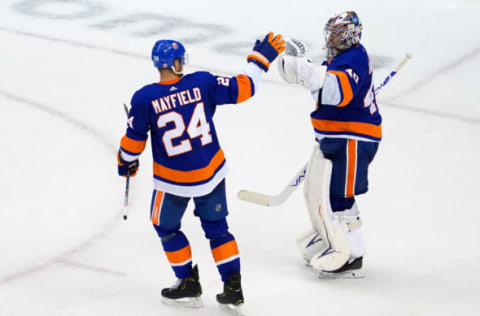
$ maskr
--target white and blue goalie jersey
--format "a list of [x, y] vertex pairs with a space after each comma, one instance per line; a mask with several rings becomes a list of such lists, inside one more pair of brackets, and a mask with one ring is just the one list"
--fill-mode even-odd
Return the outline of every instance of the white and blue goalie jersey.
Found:
[[366, 49], [360, 44], [345, 51], [327, 64], [327, 72], [321, 92], [321, 102], [315, 111], [311, 113], [311, 120], [317, 139], [321, 139], [325, 137], [356, 139], [366, 141], [380, 142], [382, 137], [382, 119], [376, 101], [373, 80], [373, 73]]

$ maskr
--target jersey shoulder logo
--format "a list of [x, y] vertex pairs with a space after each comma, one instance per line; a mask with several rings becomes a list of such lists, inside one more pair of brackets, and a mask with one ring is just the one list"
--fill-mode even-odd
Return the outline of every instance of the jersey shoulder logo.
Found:
[[127, 122], [129, 127], [132, 129], [134, 128], [133, 125], [134, 116], [130, 116], [132, 117], [129, 117]]

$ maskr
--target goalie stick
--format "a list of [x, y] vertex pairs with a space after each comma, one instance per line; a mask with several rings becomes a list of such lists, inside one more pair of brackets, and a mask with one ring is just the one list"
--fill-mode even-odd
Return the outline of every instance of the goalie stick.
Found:
[[302, 168], [292, 179], [288, 184], [279, 194], [275, 195], [267, 195], [259, 193], [246, 190], [242, 190], [238, 192], [238, 198], [242, 200], [266, 206], [277, 206], [283, 204], [285, 201], [296, 189], [303, 181], [306, 173], [307, 165], [309, 164], [305, 164]]
[[383, 87], [391, 80], [393, 76], [395, 76], [398, 71], [404, 66], [407, 61], [413, 57], [414, 56], [410, 53], [407, 53], [400, 63], [397, 66], [384, 80], [375, 90], [375, 94], [378, 95], [378, 94]]
[[[302, 168], [292, 179], [283, 190], [279, 193], [275, 195], [269, 195], [251, 191], [245, 190], [240, 190], [237, 195], [238, 199], [261, 205], [268, 206], [278, 206], [284, 203], [289, 197], [304, 180], [308, 163], [302, 167]], [[413, 57], [411, 53], [407, 53], [400, 63], [394, 69], [383, 81], [375, 90], [376, 96], [381, 90], [398, 72], [405, 64], [407, 61]]]

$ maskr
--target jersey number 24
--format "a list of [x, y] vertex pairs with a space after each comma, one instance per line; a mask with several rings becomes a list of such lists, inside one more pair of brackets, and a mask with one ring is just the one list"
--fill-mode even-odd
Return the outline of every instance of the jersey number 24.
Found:
[[[196, 105], [187, 128], [185, 125], [182, 115], [174, 111], [161, 115], [158, 119], [157, 124], [158, 128], [164, 128], [169, 123], [174, 123], [174, 128], [165, 131], [162, 140], [167, 153], [170, 156], [176, 156], [188, 152], [192, 150], [191, 139], [199, 137], [202, 145], [204, 146], [212, 142], [212, 137], [210, 133], [210, 127], [205, 115], [204, 102], [200, 102]], [[185, 130], [187, 131], [188, 137], [182, 140], [176, 145], [173, 144], [173, 140], [180, 137], [184, 134]]]

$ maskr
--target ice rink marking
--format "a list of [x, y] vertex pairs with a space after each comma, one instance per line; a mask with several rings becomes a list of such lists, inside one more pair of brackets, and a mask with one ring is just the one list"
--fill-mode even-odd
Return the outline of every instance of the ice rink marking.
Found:
[[[53, 264], [59, 263], [98, 272], [108, 273], [114, 275], [124, 275], [116, 271], [95, 267], [89, 265], [77, 263], [67, 260], [68, 257], [81, 251], [93, 245], [97, 240], [102, 238], [109, 234], [119, 222], [116, 215], [107, 224], [103, 230], [86, 239], [86, 241], [56, 257], [45, 262], [23, 270], [0, 279], [0, 285], [6, 283], [14, 281], [34, 273], [47, 269]], [[71, 124], [98, 140], [105, 146], [114, 152], [117, 146], [110, 142], [102, 135], [92, 127], [72, 117], [65, 113], [55, 110], [47, 105], [37, 102], [0, 90], [0, 96], [28, 105], [46, 112]], [[8, 33], [23, 36], [89, 49], [96, 50], [138, 59], [148, 59], [147, 55], [138, 54], [117, 49], [59, 38], [28, 32], [13, 29], [0, 26], [0, 30]], [[421, 80], [406, 91], [409, 92], [414, 92], [430, 82], [432, 78], [437, 77], [469, 61], [480, 53], [480, 47], [475, 50], [440, 68], [432, 74], [426, 79]], [[445, 119], [452, 119], [476, 124], [480, 124], [480, 120], [444, 113], [416, 108], [387, 101], [382, 102], [382, 103], [398, 109], [415, 112], [438, 117]], [[265, 79], [264, 81], [272, 84], [285, 85], [281, 82]], [[194, 68], [202, 68], [194, 65], [190, 65]], [[210, 69], [214, 73], [216, 70]]]
[[[54, 37], [30, 32], [23, 31], [5, 27], [0, 27], [0, 30], [8, 33], [40, 39], [74, 46], [89, 49], [96, 50], [138, 59], [148, 59], [149, 56], [112, 48]], [[456, 60], [440, 68], [432, 74], [428, 75], [426, 79], [420, 80], [409, 88], [405, 90], [402, 94], [414, 92], [425, 85], [432, 82], [432, 78], [437, 77], [445, 72], [455, 68], [468, 61], [480, 53], [480, 48], [479, 48], [462, 56]], [[467, 122], [469, 123], [480, 124], [480, 119], [475, 119], [467, 117], [434, 111], [422, 109], [406, 105], [398, 104], [387, 99], [381, 102], [391, 107], [402, 110], [420, 113], [445, 119], [450, 119]], [[264, 82], [279, 85], [286, 85], [282, 82], [269, 79], [263, 79]], [[210, 72], [219, 73], [225, 72], [225, 71], [209, 68], [207, 68]], [[195, 65], [190, 65], [192, 68], [201, 69], [202, 67]]]
[[[89, 237], [78, 245], [44, 262], [0, 278], [0, 285], [15, 281], [21, 279], [34, 273], [42, 271], [50, 267], [55, 264], [62, 264], [77, 268], [87, 269], [86, 270], [118, 276], [123, 276], [124, 274], [120, 272], [90, 265], [77, 263], [67, 259], [71, 256], [84, 250], [90, 247], [99, 240], [107, 236], [113, 231], [120, 221], [120, 207], [119, 211], [104, 225], [103, 229]], [[96, 139], [114, 153], [118, 148], [99, 132], [92, 127], [72, 117], [67, 114], [53, 109], [50, 106], [37, 102], [0, 90], [0, 96], [26, 105], [43, 111], [70, 124]]]

